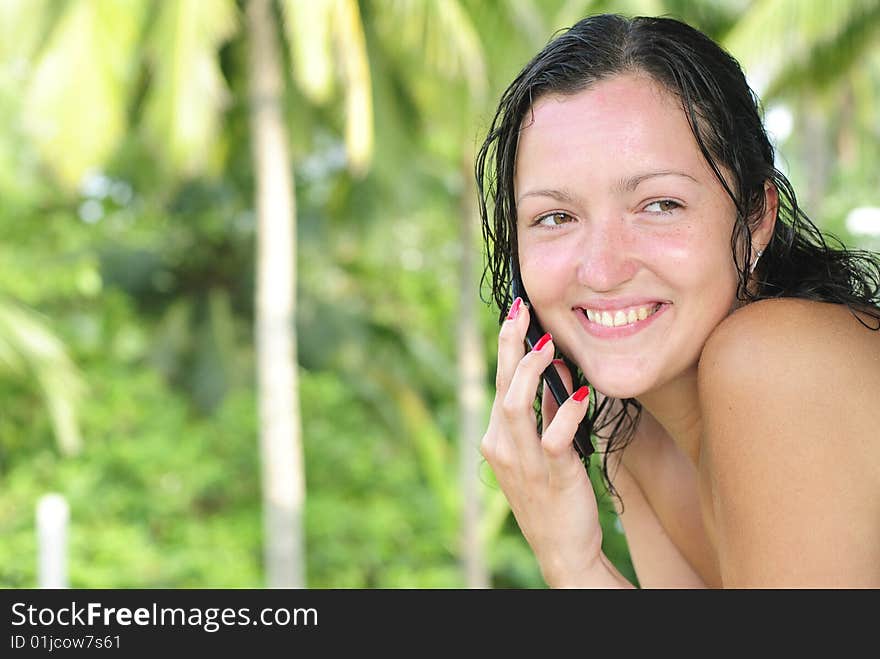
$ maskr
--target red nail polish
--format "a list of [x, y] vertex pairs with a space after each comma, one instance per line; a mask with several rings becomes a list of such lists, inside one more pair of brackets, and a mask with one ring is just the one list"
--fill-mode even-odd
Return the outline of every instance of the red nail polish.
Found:
[[589, 385], [584, 385], [579, 388], [572, 396], [573, 399], [578, 402], [581, 402], [589, 396], [590, 390]]
[[535, 351], [540, 351], [552, 338], [551, 333], [545, 333], [541, 338], [534, 346], [533, 349]]
[[522, 301], [521, 297], [517, 297], [514, 301], [507, 315], [507, 320], [512, 320], [516, 318], [519, 312]]

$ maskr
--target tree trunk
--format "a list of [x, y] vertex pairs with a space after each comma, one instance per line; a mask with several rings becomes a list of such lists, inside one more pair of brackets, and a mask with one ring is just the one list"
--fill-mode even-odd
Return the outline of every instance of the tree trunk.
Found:
[[256, 279], [256, 362], [258, 387], [266, 581], [268, 587], [305, 587], [303, 517], [305, 492], [299, 407], [295, 326], [295, 203], [293, 191], [293, 173], [288, 152], [288, 137], [282, 114], [284, 79], [281, 66], [280, 47], [270, 0], [250, 0], [247, 6], [249, 52], [250, 120], [252, 155], [255, 171], [257, 226]]
[[473, 157], [470, 147], [465, 147], [465, 156], [462, 163], [464, 185], [461, 197], [460, 219], [461, 223], [461, 274], [457, 326], [459, 437], [459, 478], [462, 489], [462, 555], [466, 586], [470, 588], [487, 588], [489, 583], [480, 531], [480, 518], [482, 514], [479, 473], [480, 456], [478, 448], [485, 422], [485, 357], [476, 311], [479, 283], [476, 257], [478, 220], [476, 214], [476, 201], [473, 180]]

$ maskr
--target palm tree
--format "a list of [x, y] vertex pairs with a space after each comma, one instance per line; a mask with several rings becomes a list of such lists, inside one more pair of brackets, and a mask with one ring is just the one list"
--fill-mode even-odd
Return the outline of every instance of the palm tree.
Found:
[[[288, 142], [279, 110], [285, 86], [275, 2], [255, 0], [246, 4], [247, 30], [243, 30], [235, 0], [155, 2], [142, 0], [115, 3], [75, 0], [62, 4], [41, 2], [4, 3], [4, 25], [12, 27], [5, 49], [28, 63], [20, 116], [31, 142], [61, 185], [73, 191], [88, 172], [104, 168], [130, 129], [136, 130], [155, 152], [157, 169], [171, 182], [220, 171], [223, 118], [230, 93], [220, 68], [219, 50], [233, 38], [245, 38], [250, 46], [251, 144], [256, 173], [257, 209], [259, 217], [256, 337], [261, 418], [260, 445], [263, 479], [267, 586], [305, 586], [302, 515], [305, 486], [296, 385], [295, 284], [295, 208]], [[309, 99], [339, 76], [328, 49], [314, 51], [315, 35], [322, 35], [326, 43], [340, 43], [350, 126], [346, 133], [351, 171], [362, 174], [369, 162], [372, 148], [368, 71], [356, 0], [312, 4], [287, 0], [280, 3], [294, 62], [299, 62], [295, 75]], [[142, 109], [130, 126], [129, 111], [136, 99]], [[311, 21], [300, 15], [314, 6], [320, 8]], [[326, 79], [315, 87], [314, 70], [323, 71]], [[62, 407], [56, 404], [59, 423], [66, 424]]]

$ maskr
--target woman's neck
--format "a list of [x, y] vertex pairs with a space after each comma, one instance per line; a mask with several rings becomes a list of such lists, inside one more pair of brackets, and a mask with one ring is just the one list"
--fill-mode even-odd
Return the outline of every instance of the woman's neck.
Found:
[[697, 384], [697, 369], [693, 367], [662, 387], [637, 397], [645, 410], [651, 414], [670, 436], [678, 447], [688, 456], [695, 465], [699, 464], [701, 442], [702, 420]]

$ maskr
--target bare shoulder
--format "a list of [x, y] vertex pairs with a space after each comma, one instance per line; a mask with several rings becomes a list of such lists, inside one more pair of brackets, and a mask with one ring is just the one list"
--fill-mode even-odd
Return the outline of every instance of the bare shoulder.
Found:
[[[877, 403], [880, 386], [880, 332], [864, 327], [845, 306], [793, 299], [754, 302], [732, 314], [717, 327], [705, 345], [699, 362], [698, 379], [703, 422], [701, 462], [711, 484], [712, 507], [718, 532], [723, 578], [727, 584], [880, 584], [880, 545], [877, 541], [880, 492], [880, 407]], [[862, 319], [873, 328], [878, 323], [866, 315]], [[795, 550], [804, 561], [789, 561]]]
[[[877, 327], [880, 321], [860, 312], [861, 322], [846, 306], [792, 298], [781, 298], [756, 302], [741, 308], [722, 321], [709, 338], [702, 352], [699, 367], [701, 387], [738, 379], [752, 371], [778, 395], [794, 394], [806, 387], [808, 391], [819, 384], [825, 396], [874, 400], [880, 384], [880, 331], [873, 331], [868, 327]], [[818, 381], [806, 381], [812, 377]]]

